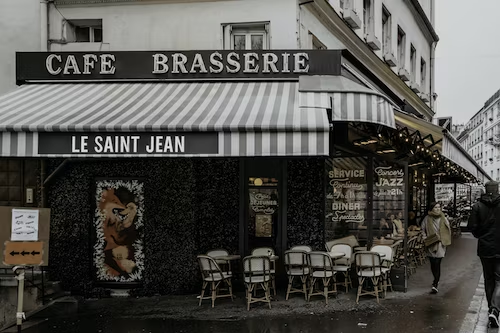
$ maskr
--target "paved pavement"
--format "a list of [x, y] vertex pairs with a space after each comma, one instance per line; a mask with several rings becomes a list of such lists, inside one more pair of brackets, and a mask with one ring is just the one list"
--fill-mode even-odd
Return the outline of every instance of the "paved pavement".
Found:
[[461, 327], [460, 333], [486, 333], [499, 332], [499, 328], [488, 328], [488, 305], [485, 292], [484, 283], [484, 279], [482, 275], [481, 277], [470, 305]]
[[[289, 301], [285, 301], [281, 291], [273, 303], [273, 309], [269, 310], [266, 306], [254, 305], [251, 311], [246, 311], [242, 295], [233, 303], [229, 300], [219, 300], [213, 310], [207, 303], [197, 307], [196, 295], [155, 297], [146, 298], [106, 299], [95, 301], [88, 301], [81, 304], [78, 314], [72, 317], [49, 318], [39, 332], [47, 333], [51, 332], [128, 332], [132, 333], [153, 332], [265, 332], [326, 332], [359, 332], [374, 333], [385, 332], [389, 333], [404, 332], [443, 332], [456, 333], [465, 327], [464, 317], [469, 316], [471, 299], [477, 305], [481, 296], [476, 290], [481, 272], [480, 262], [476, 255], [476, 240], [470, 235], [464, 234], [460, 239], [456, 239], [443, 262], [440, 292], [436, 295], [429, 294], [432, 277], [428, 263], [410, 277], [408, 293], [388, 293], [388, 297], [377, 304], [373, 298], [364, 296], [356, 306], [354, 290], [348, 293], [341, 293], [326, 306], [320, 298], [307, 302], [299, 295], [292, 297]], [[474, 324], [468, 330], [462, 332], [472, 333], [475, 325], [484, 319], [469, 318], [469, 322]], [[477, 332], [488, 332], [481, 329], [479, 323]]]

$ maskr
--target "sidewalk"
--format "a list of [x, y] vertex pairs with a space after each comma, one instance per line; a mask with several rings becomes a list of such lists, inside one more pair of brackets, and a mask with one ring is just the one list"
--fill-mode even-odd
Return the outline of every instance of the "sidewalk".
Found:
[[482, 275], [481, 277], [472, 300], [469, 307], [466, 317], [465, 317], [461, 327], [460, 333], [477, 333], [496, 332], [500, 331], [498, 329], [488, 328], [488, 305], [485, 293], [484, 284], [484, 278]]

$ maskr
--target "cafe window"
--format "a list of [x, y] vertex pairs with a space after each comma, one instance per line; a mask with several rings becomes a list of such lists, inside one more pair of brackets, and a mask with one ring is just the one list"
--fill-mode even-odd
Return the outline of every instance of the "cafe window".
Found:
[[22, 176], [22, 160], [10, 160], [6, 159], [0, 161], [0, 206], [23, 206]]
[[403, 166], [376, 160], [374, 161], [373, 206], [373, 217], [374, 221], [373, 228], [373, 234], [374, 238], [379, 238], [391, 236], [401, 236], [404, 232], [407, 223], [404, 219], [406, 206], [405, 195], [405, 175]]
[[327, 241], [353, 235], [355, 236], [360, 244], [365, 244], [368, 236], [367, 231], [367, 160], [363, 157], [348, 157], [344, 158], [334, 158], [326, 161], [326, 178], [327, 182], [326, 186], [325, 215], [325, 240]]

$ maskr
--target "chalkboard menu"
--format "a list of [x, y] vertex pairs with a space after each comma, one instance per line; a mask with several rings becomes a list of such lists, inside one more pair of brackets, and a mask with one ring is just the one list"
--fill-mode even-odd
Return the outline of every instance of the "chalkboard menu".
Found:
[[393, 165], [375, 160], [374, 177], [374, 193], [373, 197], [374, 217], [374, 237], [383, 237], [391, 234], [404, 232], [404, 214], [406, 205], [405, 202], [405, 175], [403, 166]]
[[326, 240], [329, 240], [344, 237], [350, 235], [354, 235], [359, 238], [366, 238], [366, 223], [365, 223], [367, 204], [367, 182], [366, 159], [361, 157], [354, 158], [335, 158], [327, 161], [326, 176], [327, 181], [326, 190], [325, 225]]

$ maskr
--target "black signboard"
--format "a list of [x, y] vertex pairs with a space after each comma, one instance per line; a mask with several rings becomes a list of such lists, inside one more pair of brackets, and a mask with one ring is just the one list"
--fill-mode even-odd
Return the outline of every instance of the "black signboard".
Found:
[[42, 155], [60, 154], [89, 155], [98, 155], [121, 154], [142, 155], [147, 154], [156, 155], [161, 154], [166, 155], [189, 154], [218, 154], [218, 134], [215, 132], [201, 132], [197, 133], [181, 132], [125, 133], [64, 133], [40, 132], [38, 140], [38, 152]]
[[327, 161], [327, 173], [326, 177], [327, 181], [325, 214], [326, 222], [325, 226], [327, 239], [339, 238], [354, 234], [360, 239], [366, 239], [367, 191], [367, 181], [366, 160], [360, 157], [358, 158], [335, 158]]
[[204, 50], [202, 51], [132, 51], [100, 52], [17, 52], [16, 57], [16, 75], [18, 84], [27, 81], [52, 81], [56, 80], [91, 81], [139, 80], [143, 81], [160, 80], [247, 79], [295, 79], [302, 75], [340, 75], [341, 67], [341, 50], [258, 50], [244, 51], [226, 50], [214, 51]]
[[404, 234], [404, 214], [406, 205], [405, 186], [405, 178], [404, 167], [380, 162], [374, 169], [374, 193], [373, 197], [374, 207], [374, 236], [379, 237], [385, 237], [391, 234]]

